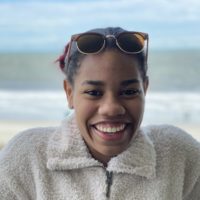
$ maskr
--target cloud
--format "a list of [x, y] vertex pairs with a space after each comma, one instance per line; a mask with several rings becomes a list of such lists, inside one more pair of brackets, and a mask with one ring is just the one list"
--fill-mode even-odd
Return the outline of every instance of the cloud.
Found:
[[[152, 34], [152, 36], [159, 34], [159, 38], [164, 38], [171, 35], [177, 35], [185, 31], [185, 37], [187, 40], [187, 33], [192, 34], [191, 31], [185, 28], [186, 25], [195, 30], [196, 35], [200, 35], [200, 28], [196, 28], [200, 21], [200, 13], [198, 9], [200, 6], [200, 0], [153, 0], [149, 1], [143, 0], [112, 0], [108, 1], [103, 0], [91, 1], [93, 0], [81, 1], [48, 1], [44, 0], [36, 1], [30, 1], [20, 0], [18, 1], [0, 1], [0, 25], [1, 29], [0, 34], [1, 49], [18, 48], [26, 47], [34, 49], [40, 48], [57, 47], [62, 45], [74, 32], [81, 32], [88, 29], [96, 27], [115, 26], [121, 26], [130, 29], [146, 31]], [[161, 40], [157, 40], [153, 39], [158, 46]], [[12, 47], [14, 43], [16, 47]]]

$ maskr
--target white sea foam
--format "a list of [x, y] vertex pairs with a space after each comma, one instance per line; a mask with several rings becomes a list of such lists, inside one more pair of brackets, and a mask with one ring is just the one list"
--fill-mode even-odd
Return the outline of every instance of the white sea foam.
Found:
[[[0, 90], [0, 119], [3, 120], [62, 120], [66, 115], [69, 112], [65, 95], [63, 91], [18, 91]], [[176, 92], [165, 93], [159, 92], [149, 92], [146, 98], [146, 105], [144, 119], [144, 124], [154, 123], [200, 123], [200, 93]]]
[[62, 119], [67, 111], [67, 104], [64, 92], [54, 91], [0, 91], [0, 119], [11, 120], [55, 120]]
[[178, 92], [171, 92], [165, 93], [157, 92], [159, 93], [154, 92], [148, 94], [146, 100], [146, 110], [144, 118], [144, 123], [199, 123], [200, 121], [200, 93]]

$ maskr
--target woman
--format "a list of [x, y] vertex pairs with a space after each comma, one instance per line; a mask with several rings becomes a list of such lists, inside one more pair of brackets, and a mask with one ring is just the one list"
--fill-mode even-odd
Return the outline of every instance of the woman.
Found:
[[148, 87], [147, 66], [148, 44], [148, 35], [140, 32], [128, 32], [120, 28], [107, 28], [93, 30], [82, 34], [74, 35], [66, 47], [63, 55], [59, 58], [60, 66], [66, 76], [64, 87], [67, 96], [69, 107], [75, 111], [57, 128], [42, 128], [32, 129], [18, 135], [5, 147], [0, 156], [0, 199], [9, 200], [25, 200], [29, 199], [46, 200], [70, 200], [74, 199], [95, 200], [111, 199], [120, 200], [130, 200], [134, 199], [143, 200], [200, 200], [200, 144], [180, 129], [168, 125], [140, 127], [144, 111], [145, 97]]

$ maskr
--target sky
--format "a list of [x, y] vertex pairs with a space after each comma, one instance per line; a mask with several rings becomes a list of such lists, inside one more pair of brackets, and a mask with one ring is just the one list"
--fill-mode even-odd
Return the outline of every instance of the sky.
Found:
[[24, 0], [0, 0], [0, 52], [20, 52], [36, 51], [55, 52], [63, 49], [72, 34], [84, 32], [90, 29], [99, 27], [118, 26], [131, 31], [137, 31], [148, 32], [150, 39], [150, 48], [155, 49], [200, 49], [200, 0], [110, 0]]

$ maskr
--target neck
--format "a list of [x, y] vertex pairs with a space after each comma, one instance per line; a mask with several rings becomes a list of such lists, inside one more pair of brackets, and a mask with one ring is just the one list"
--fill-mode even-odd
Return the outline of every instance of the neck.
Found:
[[107, 167], [108, 162], [109, 162], [112, 157], [113, 156], [104, 155], [94, 150], [91, 150], [90, 148], [90, 152], [92, 156], [92, 157], [100, 162], [105, 166], [103, 167]]

